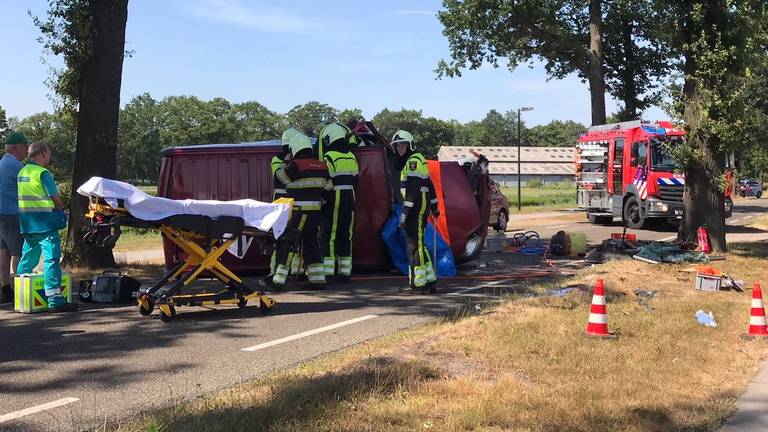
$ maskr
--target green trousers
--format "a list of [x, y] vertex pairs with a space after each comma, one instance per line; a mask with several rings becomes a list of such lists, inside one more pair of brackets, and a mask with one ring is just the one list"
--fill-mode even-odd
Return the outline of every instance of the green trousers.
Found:
[[25, 239], [17, 272], [19, 274], [33, 273], [35, 268], [39, 262], [42, 253], [44, 261], [45, 293], [47, 297], [48, 307], [58, 307], [67, 302], [61, 294], [61, 269], [60, 265], [61, 255], [61, 243], [59, 235], [57, 231], [50, 231], [42, 233], [28, 233], [24, 234]]

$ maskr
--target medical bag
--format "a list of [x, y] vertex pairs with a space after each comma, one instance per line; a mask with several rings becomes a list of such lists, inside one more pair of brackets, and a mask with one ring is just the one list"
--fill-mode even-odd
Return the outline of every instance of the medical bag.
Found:
[[134, 297], [141, 285], [139, 281], [131, 277], [124, 275], [119, 272], [110, 272], [108, 271], [94, 277], [90, 284], [87, 280], [81, 287], [79, 296], [82, 301], [87, 302], [113, 304], [127, 303], [133, 301]]

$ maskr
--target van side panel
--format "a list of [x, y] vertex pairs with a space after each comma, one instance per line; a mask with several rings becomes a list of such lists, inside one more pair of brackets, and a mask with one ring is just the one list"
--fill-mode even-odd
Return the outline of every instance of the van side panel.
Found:
[[[163, 158], [160, 178], [159, 195], [170, 199], [231, 200], [249, 198], [271, 203], [273, 182], [270, 166], [271, 158], [281, 150], [276, 146], [266, 146], [237, 149], [197, 151], [193, 147], [180, 149]], [[383, 269], [390, 267], [389, 256], [381, 236], [381, 229], [391, 213], [389, 183], [381, 180], [387, 178], [385, 149], [381, 147], [363, 147], [356, 152], [360, 169], [360, 174], [357, 187], [353, 248], [354, 265], [356, 269]], [[263, 254], [254, 246], [241, 261], [226, 253], [222, 259], [229, 268], [240, 273], [266, 272], [269, 266], [269, 256]], [[168, 240], [164, 240], [166, 265], [170, 268], [177, 259], [183, 259], [179, 250]]]
[[381, 147], [361, 147], [356, 152], [360, 172], [356, 192], [356, 207], [353, 238], [353, 264], [355, 269], [377, 269], [388, 268], [390, 264], [388, 252], [381, 236], [381, 230], [391, 214], [391, 202], [385, 149]]

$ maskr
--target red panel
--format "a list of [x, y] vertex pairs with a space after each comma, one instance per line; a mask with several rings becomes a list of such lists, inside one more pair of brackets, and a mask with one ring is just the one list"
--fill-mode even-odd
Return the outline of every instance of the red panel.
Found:
[[[178, 148], [165, 155], [161, 169], [159, 191], [160, 196], [175, 199], [208, 199], [229, 200], [250, 198], [266, 202], [271, 201], [272, 189], [271, 158], [281, 150], [278, 146], [255, 146], [243, 145], [214, 148]], [[356, 153], [360, 169], [357, 191], [356, 217], [354, 230], [353, 253], [355, 269], [382, 269], [390, 267], [389, 256], [381, 236], [381, 230], [391, 213], [390, 196], [385, 149], [381, 147], [362, 147]], [[488, 199], [484, 200], [482, 215], [468, 182], [460, 166], [453, 162], [441, 162], [443, 192], [445, 196], [445, 210], [454, 252], [459, 260], [469, 237], [479, 231], [483, 235], [490, 209]], [[240, 273], [266, 272], [270, 258], [253, 247], [241, 261], [226, 253], [223, 259], [226, 265], [234, 271]], [[166, 264], [170, 267], [175, 260], [173, 244], [166, 240], [164, 244], [166, 255]]]

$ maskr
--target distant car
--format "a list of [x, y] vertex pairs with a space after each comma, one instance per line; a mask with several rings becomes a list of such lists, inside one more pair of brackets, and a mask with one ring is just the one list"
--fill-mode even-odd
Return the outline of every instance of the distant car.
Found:
[[500, 185], [495, 181], [489, 179], [489, 189], [491, 201], [491, 216], [489, 222], [493, 224], [494, 229], [501, 232], [505, 231], [509, 220], [509, 207], [507, 198], [502, 192]]
[[752, 197], [761, 198], [762, 194], [762, 187], [759, 181], [755, 179], [743, 179], [738, 182], [737, 189], [738, 194], [742, 197]]

